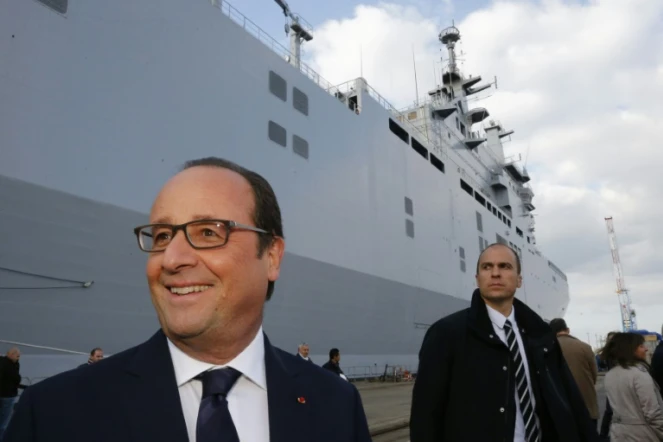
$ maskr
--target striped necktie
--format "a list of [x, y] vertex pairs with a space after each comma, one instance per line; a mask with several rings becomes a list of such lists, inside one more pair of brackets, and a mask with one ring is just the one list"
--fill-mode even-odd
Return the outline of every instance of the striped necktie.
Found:
[[525, 426], [526, 442], [540, 442], [540, 432], [538, 428], [526, 377], [524, 363], [522, 359], [518, 343], [510, 321], [506, 320], [504, 327], [506, 334], [507, 343], [509, 348], [512, 359], [515, 363], [516, 371], [516, 376], [515, 376], [520, 408]]

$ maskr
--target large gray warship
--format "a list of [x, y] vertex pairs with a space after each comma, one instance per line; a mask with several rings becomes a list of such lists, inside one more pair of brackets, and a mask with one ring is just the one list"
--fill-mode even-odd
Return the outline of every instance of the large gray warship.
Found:
[[2, 345], [22, 344], [25, 376], [32, 382], [85, 361], [85, 353], [97, 345], [112, 354], [144, 341], [158, 328], [144, 276], [145, 254], [139, 250], [131, 228], [145, 222], [152, 201], [162, 184], [188, 159], [212, 155], [224, 157], [263, 174], [273, 185], [282, 206], [287, 249], [282, 276], [266, 309], [264, 328], [276, 345], [295, 352], [298, 342], [309, 342], [314, 360], [322, 365], [331, 346], [341, 348], [343, 369], [352, 377], [381, 373], [385, 364], [413, 369], [425, 330], [435, 320], [469, 305], [478, 255], [491, 242], [510, 244], [522, 256], [524, 284], [516, 295], [546, 319], [564, 315], [570, 297], [566, 276], [536, 246], [530, 176], [519, 163], [506, 159], [502, 143], [514, 132], [490, 117], [488, 109], [468, 107], [468, 97], [490, 87], [480, 76], [466, 76], [457, 68], [455, 47], [461, 35], [454, 26], [441, 32], [438, 39], [448, 50], [448, 66], [425, 100], [399, 113], [361, 77], [340, 85], [330, 85], [301, 59], [300, 45], [313, 37], [313, 29], [279, 0], [290, 23], [291, 46], [285, 49], [226, 1], [128, 0], [5, 0], [0, 6], [0, 338]]

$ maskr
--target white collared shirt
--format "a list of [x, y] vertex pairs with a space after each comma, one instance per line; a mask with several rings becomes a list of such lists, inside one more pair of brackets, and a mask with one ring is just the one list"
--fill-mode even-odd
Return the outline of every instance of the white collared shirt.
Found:
[[196, 429], [198, 414], [202, 396], [202, 381], [193, 379], [199, 374], [212, 368], [217, 368], [229, 366], [241, 372], [242, 374], [227, 396], [229, 410], [238, 433], [239, 439], [243, 442], [269, 442], [269, 424], [264, 342], [262, 327], [261, 327], [252, 342], [234, 359], [223, 366], [217, 366], [194, 359], [186, 354], [178, 348], [168, 339], [168, 344], [173, 364], [183, 412], [189, 437], [189, 442], [196, 442]]
[[[535, 409], [536, 404], [531, 384], [528, 361], [525, 351], [524, 345], [515, 317], [515, 307], [512, 307], [510, 315], [506, 317], [501, 313], [486, 305], [489, 317], [492, 323], [495, 334], [508, 346], [504, 325], [507, 319], [510, 321], [518, 344], [521, 357], [523, 361], [527, 384], [530, 394], [533, 409]], [[517, 390], [514, 392], [516, 408], [516, 418], [514, 436], [514, 442], [526, 442], [526, 436], [523, 415], [520, 407], [520, 403]], [[538, 417], [535, 412], [535, 417], [538, 423]]]

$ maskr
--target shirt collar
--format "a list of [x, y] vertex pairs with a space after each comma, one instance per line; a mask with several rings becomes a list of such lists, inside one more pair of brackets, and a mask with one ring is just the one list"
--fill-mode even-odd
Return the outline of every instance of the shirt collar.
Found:
[[498, 328], [503, 329], [507, 319], [512, 323], [512, 327], [516, 327], [515, 313], [515, 307], [513, 305], [510, 313], [508, 317], [506, 317], [501, 313], [491, 307], [487, 303], [486, 305], [489, 317], [492, 323], [498, 327]]
[[174, 368], [177, 385], [180, 387], [188, 382], [199, 374], [212, 368], [219, 368], [229, 366], [241, 372], [243, 376], [264, 390], [267, 389], [265, 369], [265, 354], [264, 347], [263, 330], [261, 326], [251, 343], [238, 355], [232, 360], [226, 364], [221, 366], [212, 364], [195, 359], [185, 353], [173, 344], [169, 339], [167, 340], [170, 353]]

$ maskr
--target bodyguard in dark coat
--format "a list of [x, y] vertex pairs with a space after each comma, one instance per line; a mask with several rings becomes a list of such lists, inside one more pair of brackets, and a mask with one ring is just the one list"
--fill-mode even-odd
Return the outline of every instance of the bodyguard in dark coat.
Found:
[[532, 310], [513, 296], [522, 283], [519, 257], [510, 247], [495, 243], [483, 251], [477, 265], [477, 289], [473, 295], [470, 307], [437, 321], [427, 331], [420, 352], [420, 362], [413, 392], [410, 425], [410, 442], [597, 442], [598, 437], [580, 393], [564, 360], [556, 337], [548, 325]]

